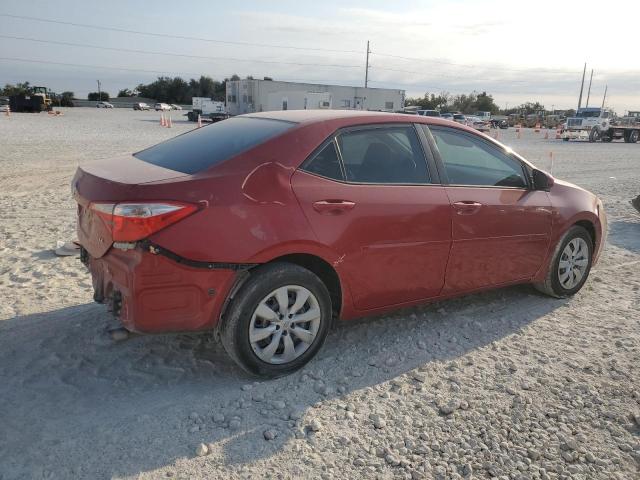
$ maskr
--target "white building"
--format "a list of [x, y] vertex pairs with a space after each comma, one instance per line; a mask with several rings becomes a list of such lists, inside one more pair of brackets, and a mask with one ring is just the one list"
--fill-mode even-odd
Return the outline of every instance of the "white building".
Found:
[[311, 109], [342, 109], [392, 111], [401, 110], [404, 106], [405, 90], [354, 87], [346, 86], [300, 83], [277, 81], [244, 79], [235, 81], [226, 81], [226, 100], [228, 113], [232, 115], [265, 111]]

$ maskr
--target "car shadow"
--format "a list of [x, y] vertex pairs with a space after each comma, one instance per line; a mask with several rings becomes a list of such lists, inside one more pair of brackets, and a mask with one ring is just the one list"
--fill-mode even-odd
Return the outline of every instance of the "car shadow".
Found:
[[[0, 469], [8, 479], [40, 476], [108, 478], [152, 471], [194, 456], [195, 447], [201, 442], [213, 444], [213, 453], [206, 458], [226, 464], [243, 464], [273, 455], [297, 434], [314, 438], [305, 429], [304, 415], [320, 401], [331, 401], [362, 389], [389, 390], [387, 382], [416, 368], [453, 361], [515, 333], [567, 302], [543, 297], [527, 286], [517, 286], [400, 311], [388, 316], [339, 324], [330, 334], [319, 354], [301, 371], [282, 378], [267, 381], [251, 378], [232, 363], [211, 334], [139, 336], [115, 344], [105, 331], [116, 324], [102, 306], [91, 304], [79, 305], [43, 313], [18, 317], [0, 322], [0, 452]], [[279, 433], [273, 441], [264, 441], [263, 432], [269, 428]]]
[[608, 241], [615, 246], [622, 248], [634, 253], [640, 253], [640, 223], [638, 222], [616, 220], [618, 221], [612, 221], [609, 225], [609, 234]]

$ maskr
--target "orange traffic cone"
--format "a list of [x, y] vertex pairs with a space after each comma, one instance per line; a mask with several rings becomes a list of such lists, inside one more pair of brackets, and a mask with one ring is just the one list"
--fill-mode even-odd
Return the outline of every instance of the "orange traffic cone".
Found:
[[536, 123], [534, 131], [536, 132], [534, 133], [539, 133], [540, 131], [540, 123]]
[[160, 121], [160, 126], [163, 127], [165, 126], [165, 121], [164, 116], [165, 115], [161, 114]]
[[562, 138], [561, 133], [561, 128], [557, 128], [556, 131], [555, 139], [560, 139]]
[[168, 120], [167, 127], [170, 128], [172, 127], [172, 120], [170, 115], [168, 118]]
[[202, 123], [201, 116], [199, 113], [197, 121], [198, 127], [199, 128], [203, 127], [202, 126]]

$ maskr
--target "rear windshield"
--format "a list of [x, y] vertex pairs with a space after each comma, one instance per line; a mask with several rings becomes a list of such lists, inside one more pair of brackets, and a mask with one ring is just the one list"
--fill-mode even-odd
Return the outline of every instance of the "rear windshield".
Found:
[[179, 136], [134, 154], [139, 159], [166, 168], [188, 174], [199, 172], [219, 163], [260, 144], [273, 137], [293, 127], [296, 123], [270, 119], [236, 117], [211, 124]]

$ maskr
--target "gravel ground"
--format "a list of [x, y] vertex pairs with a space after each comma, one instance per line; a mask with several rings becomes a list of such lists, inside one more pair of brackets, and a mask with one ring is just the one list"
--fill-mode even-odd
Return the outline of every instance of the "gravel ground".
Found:
[[51, 251], [57, 241], [74, 238], [74, 207], [68, 186], [77, 164], [132, 151], [194, 128], [174, 116], [174, 129], [159, 128], [157, 113], [64, 108], [64, 116], [21, 114], [0, 117], [0, 453], [0, 479], [205, 478], [376, 478], [625, 479], [640, 478], [640, 274], [640, 217], [628, 203], [640, 190], [640, 145], [564, 143], [527, 130], [519, 140], [512, 131], [500, 131], [501, 139], [542, 168], [550, 168], [549, 151], [554, 153], [553, 174], [600, 194], [609, 215], [610, 235], [604, 256], [583, 290], [571, 300], [549, 299], [524, 286], [503, 289], [341, 325], [331, 333], [321, 353], [302, 371], [274, 381], [256, 382], [239, 372], [209, 335], [147, 336], [113, 344], [105, 330], [115, 325], [103, 307], [92, 303], [89, 276], [76, 258], [56, 258]]

